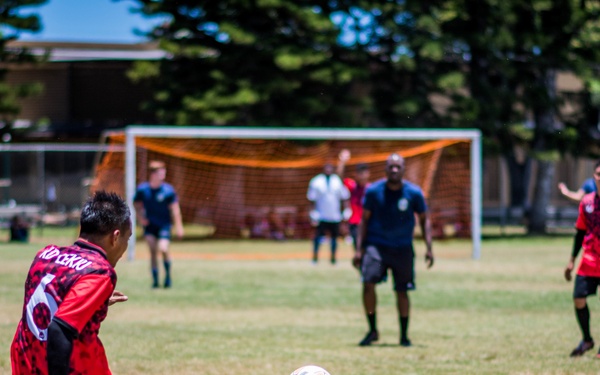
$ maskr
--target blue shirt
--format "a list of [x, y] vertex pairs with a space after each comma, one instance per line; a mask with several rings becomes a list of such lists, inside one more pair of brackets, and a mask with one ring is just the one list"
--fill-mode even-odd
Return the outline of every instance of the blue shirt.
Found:
[[174, 189], [170, 184], [162, 183], [160, 187], [155, 189], [151, 188], [148, 182], [144, 182], [138, 186], [134, 197], [134, 202], [142, 202], [144, 206], [146, 217], [151, 224], [159, 226], [171, 225], [171, 215], [169, 207], [171, 204], [177, 202], [178, 199]]
[[592, 178], [590, 178], [585, 180], [580, 189], [581, 189], [587, 194], [594, 192], [596, 192], [597, 188], [596, 187], [595, 180]]
[[364, 243], [398, 248], [412, 245], [415, 223], [415, 213], [424, 213], [427, 209], [424, 196], [419, 186], [404, 180], [402, 189], [394, 191], [387, 188], [385, 179], [372, 183], [367, 189], [364, 200], [364, 209], [371, 212], [370, 218], [367, 224], [367, 231]]

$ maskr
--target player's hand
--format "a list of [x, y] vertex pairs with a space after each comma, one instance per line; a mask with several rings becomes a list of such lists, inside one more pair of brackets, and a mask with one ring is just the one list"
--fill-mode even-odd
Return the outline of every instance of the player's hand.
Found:
[[114, 290], [112, 295], [109, 299], [109, 306], [110, 306], [116, 303], [124, 302], [128, 300], [128, 297], [119, 291], [115, 290]]
[[569, 262], [569, 263], [565, 269], [564, 272], [564, 276], [566, 281], [571, 281], [572, 277], [572, 273], [574, 266], [573, 262]]
[[568, 190], [567, 185], [566, 187], [565, 183], [561, 182], [559, 183], [558, 184], [558, 188], [562, 194], [566, 194], [566, 193]]
[[344, 149], [340, 151], [339, 156], [339, 160], [345, 163], [346, 162], [350, 159], [351, 155], [350, 151], [348, 149]]
[[312, 226], [315, 227], [317, 226], [320, 220], [320, 215], [318, 211], [314, 209], [309, 212], [309, 216], [310, 220]]
[[182, 240], [184, 236], [184, 231], [183, 226], [177, 226], [175, 231], [176, 237], [178, 240]]
[[353, 212], [351, 208], [349, 207], [347, 207], [343, 210], [342, 215], [344, 220], [347, 221], [352, 217]]
[[434, 259], [433, 252], [430, 250], [426, 252], [425, 257], [425, 261], [427, 265], [427, 268], [431, 268], [432, 267], [434, 263]]
[[352, 265], [357, 269], [360, 270], [363, 256], [363, 252], [361, 251], [356, 251], [354, 254], [352, 261]]

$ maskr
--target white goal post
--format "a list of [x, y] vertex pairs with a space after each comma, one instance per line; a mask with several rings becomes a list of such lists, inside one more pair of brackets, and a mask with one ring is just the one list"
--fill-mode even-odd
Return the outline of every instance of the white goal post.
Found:
[[[264, 128], [242, 127], [198, 126], [151, 126], [137, 125], [125, 127], [125, 150], [126, 154], [125, 169], [125, 186], [126, 198], [131, 209], [133, 223], [135, 223], [135, 210], [132, 205], [136, 187], [136, 137], [165, 138], [241, 139], [269, 139], [306, 140], [421, 140], [458, 139], [470, 139], [471, 212], [472, 259], [479, 259], [481, 254], [482, 178], [481, 131], [474, 129], [366, 129], [328, 128]], [[135, 236], [132, 236], [128, 247], [128, 260], [134, 259], [135, 249]]]

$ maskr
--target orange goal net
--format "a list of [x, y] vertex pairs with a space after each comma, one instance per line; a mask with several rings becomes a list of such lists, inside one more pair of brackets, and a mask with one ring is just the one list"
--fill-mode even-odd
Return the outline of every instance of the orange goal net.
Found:
[[[165, 161], [167, 168], [167, 182], [173, 185], [178, 194], [184, 223], [210, 227], [214, 238], [309, 238], [313, 232], [308, 216], [309, 206], [306, 194], [310, 179], [322, 171], [326, 161], [336, 164], [341, 149], [351, 150], [351, 158], [346, 165], [344, 177], [353, 177], [356, 164], [367, 164], [370, 168], [372, 181], [383, 178], [386, 158], [393, 152], [401, 154], [406, 160], [405, 179], [422, 186], [430, 210], [434, 237], [448, 236], [471, 237], [471, 192], [470, 138], [418, 140], [304, 139], [276, 139], [172, 137], [140, 136], [135, 137], [135, 184], [147, 180], [148, 163], [153, 160]], [[96, 169], [96, 174], [92, 189], [106, 189], [126, 196], [125, 176], [126, 152], [116, 150], [102, 154]], [[126, 145], [126, 134], [117, 132], [109, 134], [106, 141], [112, 145]]]

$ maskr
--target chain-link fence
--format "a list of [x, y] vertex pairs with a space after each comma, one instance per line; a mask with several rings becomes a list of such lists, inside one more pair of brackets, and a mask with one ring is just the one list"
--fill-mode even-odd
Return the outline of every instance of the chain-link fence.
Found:
[[8, 228], [10, 221], [19, 218], [34, 226], [45, 225], [77, 225], [79, 220], [79, 212], [83, 203], [89, 195], [89, 187], [92, 182], [96, 162], [107, 146], [97, 145], [50, 144], [1, 144], [0, 149], [0, 226]]

